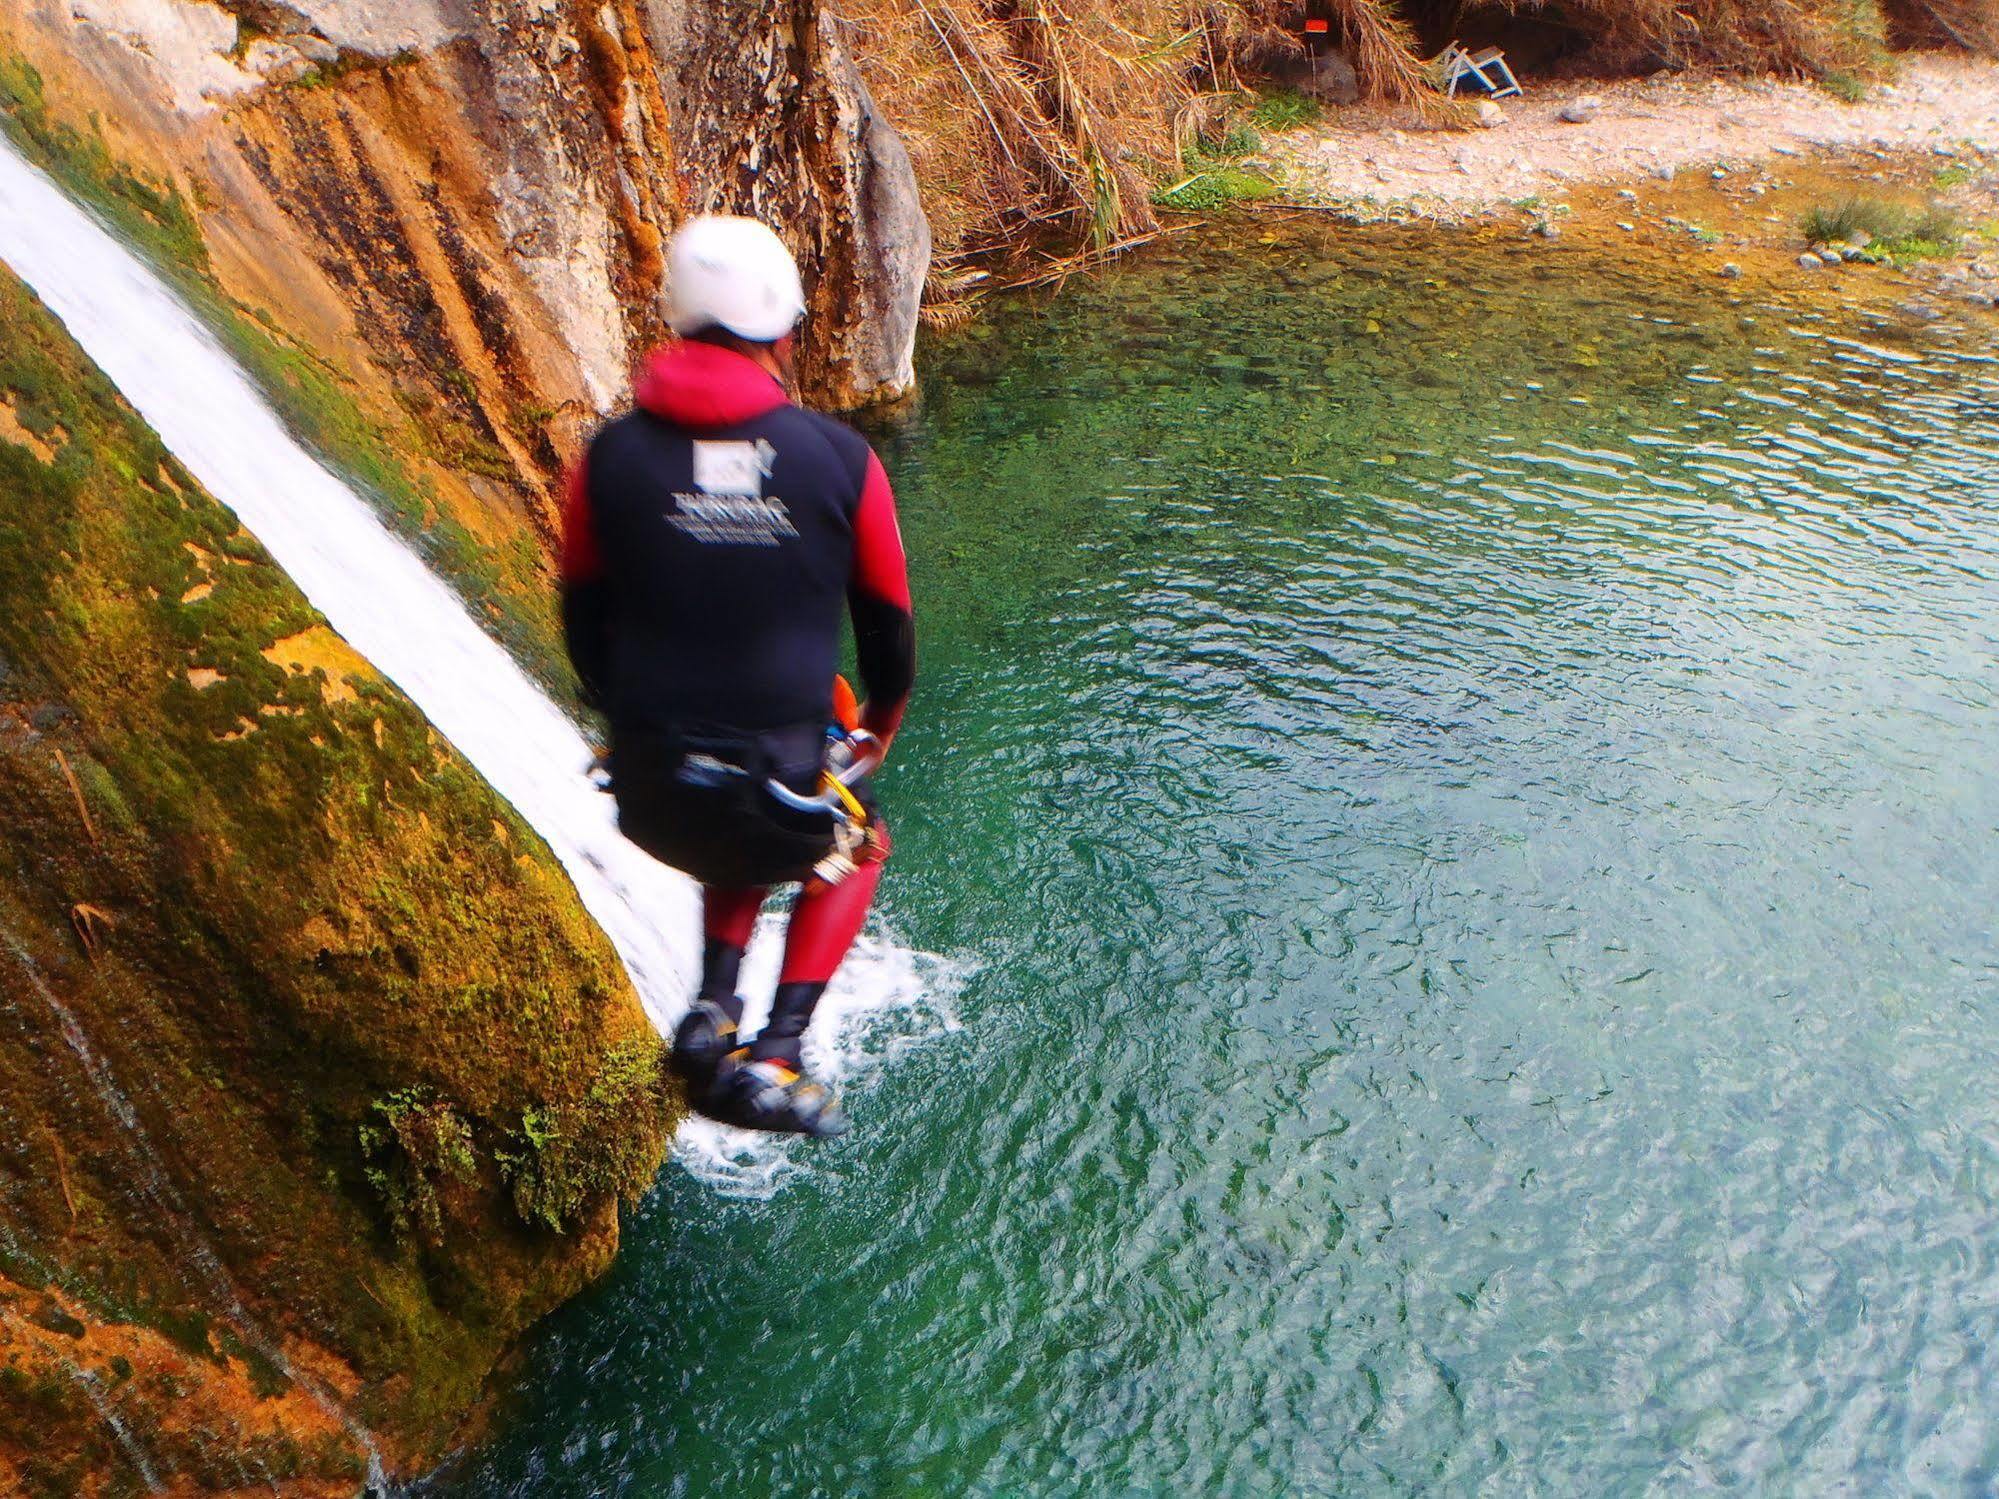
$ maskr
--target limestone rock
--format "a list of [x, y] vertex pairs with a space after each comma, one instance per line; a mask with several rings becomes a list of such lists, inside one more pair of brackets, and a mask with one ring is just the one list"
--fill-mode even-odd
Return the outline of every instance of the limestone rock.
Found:
[[472, 22], [474, 7], [443, 0], [291, 0], [288, 8], [302, 15], [310, 27], [338, 49], [381, 59], [412, 51], [427, 51], [475, 34]]
[[281, 84], [297, 80], [310, 70], [312, 64], [299, 50], [286, 44], [267, 39], [258, 39], [245, 49], [242, 65], [245, 71], [265, 83]]
[[752, 0], [726, 7], [652, 0], [649, 30], [676, 105], [674, 139], [686, 177], [695, 185], [688, 209], [750, 213], [773, 225], [801, 258], [811, 307], [800, 370], [814, 394], [838, 406], [852, 406], [900, 394], [910, 386], [917, 311], [930, 256], [930, 235], [907, 154], [881, 116], [844, 49], [833, 19], [815, 0]]
[[1508, 121], [1505, 112], [1497, 103], [1490, 100], [1480, 100], [1476, 106], [1476, 121], [1483, 128], [1496, 128], [1503, 125]]
[[131, 102], [159, 118], [197, 118], [212, 114], [234, 97], [261, 86], [263, 80], [232, 58], [238, 35], [238, 19], [219, 5], [197, 0], [38, 0], [27, 8], [31, 21], [64, 31], [86, 63]]
[[274, 39], [288, 46], [315, 65], [324, 66], [336, 62], [340, 54], [337, 46], [323, 38], [310, 33], [292, 33]]
[[1557, 119], [1563, 123], [1582, 124], [1591, 122], [1601, 114], [1605, 106], [1601, 96], [1583, 95], [1564, 104], [1557, 113]]

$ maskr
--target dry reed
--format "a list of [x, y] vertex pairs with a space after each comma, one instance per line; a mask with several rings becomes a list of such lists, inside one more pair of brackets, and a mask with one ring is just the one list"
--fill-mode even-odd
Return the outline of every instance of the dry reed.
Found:
[[1115, 0], [837, 0], [855, 53], [919, 162], [940, 247], [982, 254], [1052, 236], [1095, 255], [1154, 230], [1153, 193], [1181, 176], [1182, 162], [1199, 140], [1220, 134], [1262, 81], [1297, 73], [1306, 15], [1326, 20], [1367, 96], [1409, 103], [1434, 116], [1437, 97], [1423, 42], [1473, 29], [1505, 39], [1510, 26], [1562, 39], [1566, 69], [1611, 74], [1690, 66], [1846, 82], [1880, 73], [1895, 46], [1947, 46], [1999, 55], [1999, 0]]

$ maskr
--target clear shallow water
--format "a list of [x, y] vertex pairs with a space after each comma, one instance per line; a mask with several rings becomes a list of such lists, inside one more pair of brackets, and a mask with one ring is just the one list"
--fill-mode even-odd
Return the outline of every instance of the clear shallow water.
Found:
[[952, 1033], [909, 1050], [852, 1094], [858, 1130], [767, 1203], [726, 1202], [672, 1172], [633, 1225], [617, 1271], [535, 1342], [493, 1440], [434, 1486], [460, 1494], [963, 1493], [1989, 1493], [1999, 1482], [1999, 949], [1990, 915], [1999, 899], [1999, 373], [1980, 334], [1731, 304], [1707, 287], [1671, 293], [1583, 252], [1310, 232], [1269, 246], [1189, 243], [931, 351], [929, 402], [889, 444], [917, 566], [926, 683], [888, 786], [900, 847], [886, 902], [910, 942], [976, 960]]

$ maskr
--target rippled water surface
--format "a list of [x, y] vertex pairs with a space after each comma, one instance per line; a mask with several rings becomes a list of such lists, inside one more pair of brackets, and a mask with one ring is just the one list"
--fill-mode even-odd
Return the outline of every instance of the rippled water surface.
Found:
[[888, 786], [901, 844], [886, 904], [906, 940], [974, 962], [953, 1031], [902, 1053], [851, 1098], [859, 1129], [766, 1202], [730, 1201], [672, 1171], [632, 1226], [619, 1269], [536, 1342], [494, 1440], [438, 1487], [509, 1494], [1990, 1493], [1999, 1483], [1999, 726], [1999, 377], [1988, 330], [1758, 306], [1705, 286], [1667, 291], [1582, 250], [1311, 232], [1271, 243], [1192, 242], [934, 348], [928, 403], [888, 444], [916, 560], [926, 683]]

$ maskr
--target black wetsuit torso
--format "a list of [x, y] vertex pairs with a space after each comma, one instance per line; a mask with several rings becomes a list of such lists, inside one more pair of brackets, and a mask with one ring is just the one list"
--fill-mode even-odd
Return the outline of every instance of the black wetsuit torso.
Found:
[[756, 731], [827, 722], [854, 547], [854, 520], [868, 468], [869, 445], [851, 430], [815, 414], [789, 406], [696, 439], [647, 411], [637, 411], [609, 424], [591, 446], [588, 461], [589, 506], [616, 615], [601, 685], [605, 710], [619, 730], [663, 731], [692, 722]]
[[[572, 660], [612, 727], [615, 781], [627, 833], [659, 856], [714, 884], [794, 878], [799, 847], [744, 865], [745, 818], [772, 810], [730, 787], [693, 787], [712, 794], [690, 807], [689, 755], [741, 766], [751, 787], [770, 774], [805, 788], [816, 782], [838, 664], [843, 606], [853, 622], [869, 727], [884, 739], [893, 734], [914, 676], [913, 631], [899, 530], [886, 477], [865, 439], [837, 421], [788, 404], [776, 383], [742, 355], [689, 343], [658, 357], [639, 389], [639, 410], [609, 422], [596, 436], [573, 480], [566, 524], [564, 613]], [[711, 859], [705, 847], [729, 843]]]

